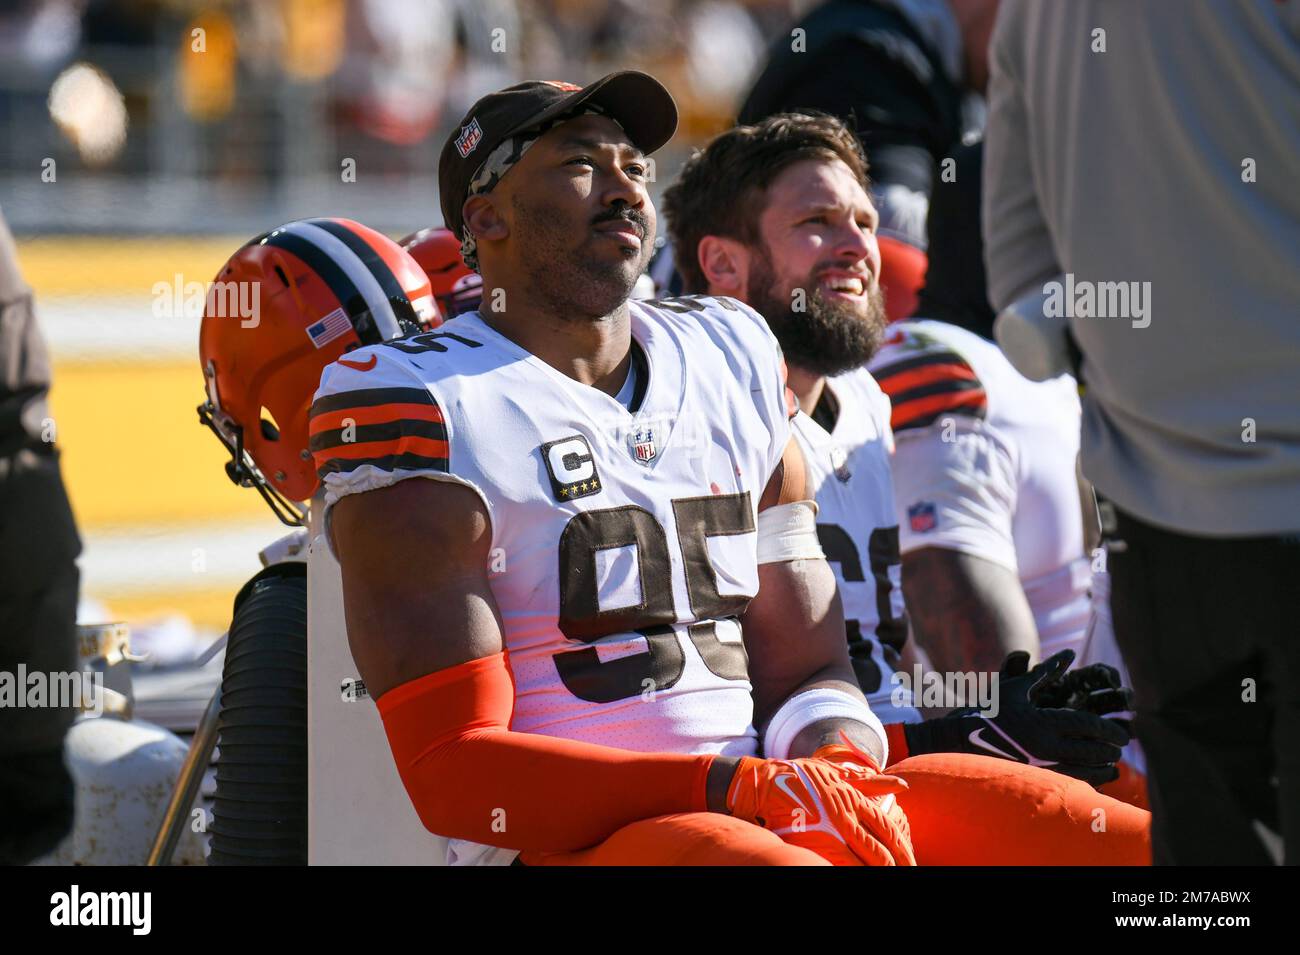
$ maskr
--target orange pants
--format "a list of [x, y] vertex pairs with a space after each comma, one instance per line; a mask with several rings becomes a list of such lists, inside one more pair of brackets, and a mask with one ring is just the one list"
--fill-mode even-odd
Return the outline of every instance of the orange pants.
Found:
[[[915, 855], [920, 865], [1150, 865], [1150, 813], [1100, 793], [1082, 782], [1051, 771], [989, 757], [960, 754], [929, 754], [909, 758], [889, 767], [888, 772], [906, 779], [910, 787], [896, 797], [910, 820]], [[521, 861], [528, 865], [828, 865], [812, 851], [784, 843], [778, 836], [755, 825], [716, 813], [682, 813], [651, 818], [627, 825], [596, 846], [573, 852], [522, 852]]]
[[624, 826], [598, 845], [579, 851], [546, 853], [522, 852], [519, 860], [526, 865], [654, 866], [821, 865], [831, 864], [811, 850], [785, 843], [779, 836], [754, 824], [718, 813], [695, 812], [658, 816]]
[[1119, 778], [1099, 787], [1099, 791], [1141, 809], [1150, 809], [1149, 802], [1146, 775], [1127, 762], [1122, 760], [1117, 764], [1120, 774]]
[[1150, 813], [1095, 790], [1086, 783], [1053, 771], [989, 757], [946, 753], [911, 757], [889, 767], [887, 771], [906, 780], [910, 787], [896, 797], [910, 820], [915, 857], [920, 865], [1151, 865]]

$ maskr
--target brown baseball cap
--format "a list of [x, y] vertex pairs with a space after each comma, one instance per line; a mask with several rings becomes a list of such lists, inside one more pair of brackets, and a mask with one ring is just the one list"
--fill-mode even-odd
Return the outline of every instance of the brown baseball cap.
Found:
[[608, 75], [584, 87], [557, 81], [527, 81], [479, 98], [450, 135], [441, 152], [439, 166], [440, 203], [446, 227], [460, 237], [463, 226], [462, 210], [471, 182], [484, 161], [505, 139], [577, 110], [586, 103], [598, 106], [625, 129], [634, 145], [648, 155], [666, 143], [675, 133], [678, 119], [677, 108], [668, 90], [657, 79], [638, 71], [622, 71]]

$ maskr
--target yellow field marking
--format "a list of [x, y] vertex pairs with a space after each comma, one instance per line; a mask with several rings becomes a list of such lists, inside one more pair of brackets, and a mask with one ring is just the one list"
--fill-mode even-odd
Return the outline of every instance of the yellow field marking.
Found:
[[36, 292], [38, 304], [42, 296], [69, 295], [150, 295], [154, 284], [161, 281], [171, 283], [178, 272], [186, 281], [211, 282], [226, 260], [252, 236], [184, 237], [128, 237], [46, 236], [18, 241], [17, 245], [20, 267], [26, 281]]
[[62, 363], [55, 366], [51, 402], [65, 480], [78, 522], [83, 527], [128, 524], [158, 524], [270, 514], [256, 490], [236, 487], [225, 475], [223, 465], [229, 456], [211, 432], [199, 425], [195, 408], [205, 397], [197, 357], [193, 363], [146, 365]]

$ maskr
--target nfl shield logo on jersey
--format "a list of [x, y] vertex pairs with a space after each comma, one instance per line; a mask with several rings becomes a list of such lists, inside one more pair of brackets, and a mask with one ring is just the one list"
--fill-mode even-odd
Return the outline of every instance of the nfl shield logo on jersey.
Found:
[[629, 438], [632, 454], [639, 463], [648, 464], [656, 457], [657, 453], [653, 429], [649, 427], [638, 427], [633, 430]]
[[923, 533], [933, 530], [937, 525], [937, 518], [935, 505], [930, 502], [921, 502], [908, 507], [907, 511], [911, 530], [918, 533]]
[[848, 460], [847, 455], [843, 448], [838, 445], [834, 445], [830, 450], [830, 460], [834, 474], [841, 483], [846, 483], [851, 478], [852, 474], [848, 466]]

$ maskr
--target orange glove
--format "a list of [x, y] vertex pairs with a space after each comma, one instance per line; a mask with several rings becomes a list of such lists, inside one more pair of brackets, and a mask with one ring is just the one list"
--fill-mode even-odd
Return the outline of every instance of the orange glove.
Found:
[[[821, 758], [782, 760], [745, 757], [739, 763], [727, 794], [727, 806], [732, 815], [771, 830], [785, 841], [811, 850], [836, 865], [878, 865], [915, 864], [906, 830], [906, 821], [891, 795], [906, 784], [862, 766], [852, 766]], [[903, 825], [901, 840], [896, 819], [879, 802], [885, 797]], [[883, 843], [877, 833], [887, 834]]]
[[876, 856], [863, 860], [873, 865], [916, 865], [908, 819], [894, 796], [908, 787], [902, 778], [881, 773], [872, 757], [857, 746], [841, 731], [842, 744], [832, 744], [821, 747], [813, 755], [813, 759], [830, 763], [843, 773], [842, 779], [860, 795], [861, 803], [857, 808], [857, 823], [871, 835]]

